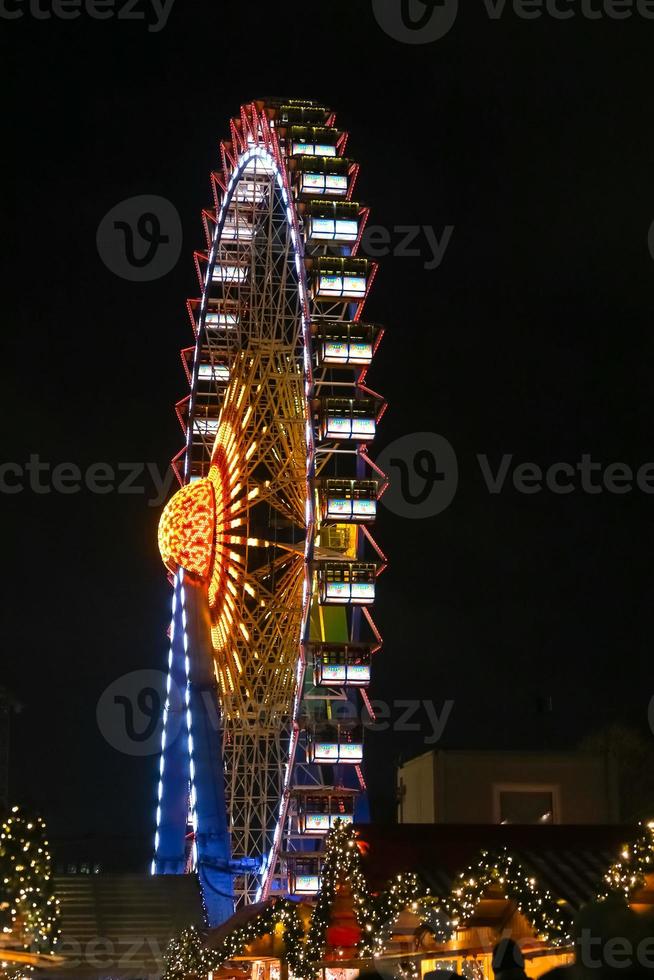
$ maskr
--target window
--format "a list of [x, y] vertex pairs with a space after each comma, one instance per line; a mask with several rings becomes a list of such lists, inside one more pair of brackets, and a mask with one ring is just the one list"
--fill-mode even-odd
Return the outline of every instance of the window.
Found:
[[503, 824], [551, 824], [559, 822], [559, 795], [557, 786], [537, 785], [494, 785], [495, 818], [497, 822]]

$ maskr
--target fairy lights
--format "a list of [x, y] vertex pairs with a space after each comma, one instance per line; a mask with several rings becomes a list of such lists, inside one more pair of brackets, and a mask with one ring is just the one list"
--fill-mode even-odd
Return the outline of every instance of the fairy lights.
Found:
[[284, 945], [284, 957], [294, 975], [299, 978], [305, 976], [303, 928], [296, 904], [281, 898], [260, 914], [242, 926], [232, 931], [218, 949], [212, 949], [206, 945], [204, 938], [194, 926], [184, 930], [180, 937], [170, 943], [166, 952], [166, 967], [162, 980], [183, 980], [191, 975], [201, 977], [219, 969], [222, 964], [247, 952], [247, 948], [253, 943], [267, 935], [277, 931], [275, 926], [280, 926]]
[[[2, 930], [2, 946], [19, 951], [50, 953], [55, 949], [60, 936], [59, 903], [54, 893], [51, 862], [45, 822], [41, 817], [27, 816], [19, 806], [13, 806], [2, 822], [0, 833], [0, 926]], [[5, 970], [0, 970], [0, 976], [10, 976]], [[26, 973], [25, 967], [20, 967], [20, 976]]]
[[476, 865], [471, 865], [457, 876], [450, 896], [445, 899], [435, 899], [425, 902], [426, 915], [425, 923], [439, 941], [447, 943], [472, 915], [489, 887], [499, 886], [506, 897], [514, 901], [518, 909], [530, 922], [538, 936], [556, 946], [570, 943], [571, 920], [569, 916], [556, 902], [548, 890], [540, 887], [536, 878], [523, 867], [507, 850], [503, 850], [493, 853], [483, 851]]
[[[280, 899], [246, 925], [234, 930], [218, 950], [209, 950], [196, 930], [187, 930], [169, 948], [168, 969], [164, 980], [180, 980], [217, 969], [232, 957], [246, 954], [249, 943], [268, 934], [280, 923], [285, 945], [282, 955], [295, 977], [301, 980], [314, 980], [324, 959], [341, 955], [343, 951], [330, 949], [328, 938], [336, 897], [345, 895], [349, 897], [360, 934], [355, 955], [364, 960], [383, 956], [399, 914], [409, 909], [440, 943], [449, 943], [468, 922], [489, 888], [497, 886], [530, 922], [535, 934], [555, 948], [571, 944], [572, 917], [518, 860], [505, 849], [494, 853], [482, 851], [478, 860], [455, 877], [450, 895], [444, 898], [431, 895], [414, 874], [396, 875], [384, 892], [373, 894], [363, 873], [356, 829], [339, 821], [327, 838], [321, 886], [307, 931], [303, 932], [297, 906]], [[610, 868], [604, 878], [605, 888], [598, 898], [620, 893], [628, 900], [645, 882], [645, 876], [654, 873], [654, 820], [641, 825], [641, 833], [635, 842], [622, 848], [620, 858]], [[413, 963], [409, 958], [397, 974], [405, 980], [413, 980]]]
[[620, 858], [610, 868], [604, 878], [605, 890], [598, 896], [602, 900], [612, 895], [621, 895], [627, 902], [636, 889], [643, 886], [646, 875], [654, 873], [654, 820], [639, 823], [640, 833], [634, 844], [623, 846]]

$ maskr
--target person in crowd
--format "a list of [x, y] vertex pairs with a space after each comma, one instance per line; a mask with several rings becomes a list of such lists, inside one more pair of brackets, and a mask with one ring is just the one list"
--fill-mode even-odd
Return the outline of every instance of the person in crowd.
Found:
[[523, 955], [519, 946], [514, 940], [505, 937], [494, 947], [492, 959], [492, 967], [496, 980], [527, 980]]

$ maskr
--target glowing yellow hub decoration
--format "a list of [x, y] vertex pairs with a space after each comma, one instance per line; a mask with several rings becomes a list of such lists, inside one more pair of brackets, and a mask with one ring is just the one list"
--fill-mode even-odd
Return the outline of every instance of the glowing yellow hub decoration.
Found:
[[237, 445], [234, 428], [227, 420], [220, 425], [214, 446], [208, 477], [183, 487], [168, 502], [161, 517], [158, 533], [159, 549], [165, 566], [175, 575], [180, 570], [197, 577], [207, 586], [214, 648], [217, 652], [225, 647], [238, 615], [236, 586], [242, 576], [238, 565], [242, 560], [242, 555], [233, 551], [243, 542], [237, 528], [244, 523], [235, 516], [240, 506], [241, 487], [237, 482], [239, 474]]
[[166, 567], [175, 575], [181, 568], [204, 579], [208, 577], [212, 564], [215, 520], [215, 494], [213, 482], [207, 478], [180, 489], [171, 499], [165, 508], [159, 523], [158, 540], [161, 557]]

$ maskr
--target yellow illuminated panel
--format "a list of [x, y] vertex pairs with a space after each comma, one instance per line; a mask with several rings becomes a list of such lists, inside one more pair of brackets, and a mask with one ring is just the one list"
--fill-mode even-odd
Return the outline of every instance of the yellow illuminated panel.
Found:
[[158, 530], [158, 542], [162, 559], [166, 567], [175, 575], [181, 568], [204, 579], [209, 575], [213, 552], [213, 534], [215, 519], [215, 505], [214, 486], [210, 481], [205, 479], [184, 487], [178, 491], [168, 503], [161, 517]]

